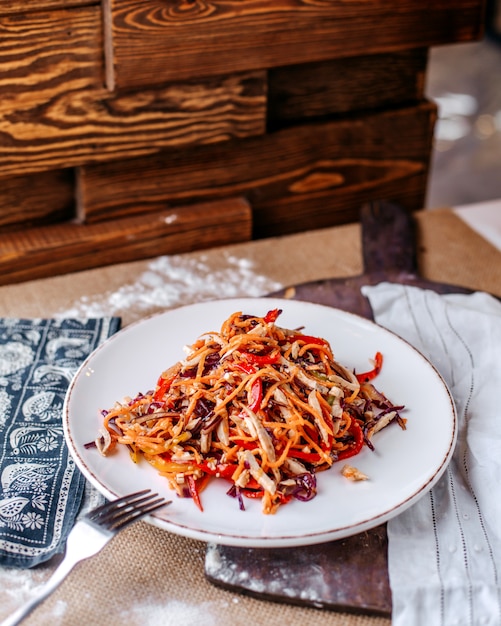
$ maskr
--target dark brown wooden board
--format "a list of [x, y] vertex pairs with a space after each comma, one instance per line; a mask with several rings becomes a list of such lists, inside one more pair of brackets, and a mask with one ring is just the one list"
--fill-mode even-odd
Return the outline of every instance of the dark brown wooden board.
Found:
[[0, 235], [9, 230], [19, 230], [22, 224], [22, 229], [63, 221], [71, 220], [74, 215], [74, 178], [72, 169], [69, 168], [19, 176], [12, 176], [0, 180]]
[[98, 5], [100, 0], [2, 0], [0, 7], [0, 15], [16, 13], [19, 14], [25, 13], [28, 11], [39, 11], [49, 9], [66, 9], [73, 6], [83, 6]]
[[396, 52], [330, 59], [325, 61], [271, 68], [268, 72], [268, 127], [274, 130], [303, 120], [363, 111], [380, 110], [418, 103], [425, 98], [425, 78], [428, 59], [428, 51], [425, 47]]
[[[205, 565], [205, 573], [208, 580], [220, 586], [264, 599], [319, 608], [387, 616], [391, 616], [391, 593], [388, 576], [386, 523], [363, 533], [341, 540], [306, 547], [271, 549], [242, 548], [217, 545], [208, 546]], [[414, 221], [412, 215], [399, 206], [385, 202], [376, 202], [362, 207], [361, 216], [364, 269], [363, 274], [351, 278], [329, 279], [292, 286], [271, 295], [323, 304], [352, 312], [368, 318], [373, 317], [370, 305], [359, 289], [364, 285], [373, 285], [385, 280], [430, 289], [438, 293], [470, 293], [469, 289], [424, 279], [418, 274]]]
[[79, 171], [78, 215], [88, 223], [175, 206], [236, 196], [245, 196], [253, 209], [253, 238], [261, 238], [325, 227], [357, 220], [361, 204], [375, 197], [390, 198], [411, 211], [423, 206], [436, 110], [436, 104], [424, 101], [414, 105], [295, 126], [275, 132], [241, 140], [194, 146], [190, 149], [170, 150], [137, 159], [85, 165]]
[[180, 2], [176, 0], [110, 0], [104, 6], [109, 8], [114, 51], [115, 82], [118, 89], [135, 88], [177, 80], [326, 60], [409, 49], [477, 39], [482, 31], [483, 6], [481, 0], [444, 0], [436, 1], [366, 0], [362, 2], [294, 0], [223, 0]]
[[208, 545], [205, 564], [205, 574], [208, 580], [222, 587], [262, 599], [318, 608], [386, 616], [391, 614], [391, 595], [388, 578], [387, 545], [386, 525], [381, 525], [375, 529], [333, 542], [297, 548], [258, 549], [216, 545]]
[[244, 198], [234, 197], [211, 203], [201, 203], [187, 207], [176, 207], [155, 212], [92, 224], [69, 222], [0, 233], [0, 285], [15, 283], [85, 270], [97, 267], [154, 257], [165, 254], [175, 254], [247, 241], [251, 239], [252, 225], [252, 209]]

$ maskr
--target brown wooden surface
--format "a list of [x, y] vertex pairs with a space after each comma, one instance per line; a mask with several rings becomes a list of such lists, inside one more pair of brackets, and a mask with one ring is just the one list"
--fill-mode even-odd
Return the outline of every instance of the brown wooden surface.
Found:
[[311, 229], [358, 219], [359, 205], [373, 197], [386, 197], [401, 201], [409, 210], [423, 207], [427, 171], [436, 111], [434, 105], [425, 102], [416, 106], [322, 123], [297, 126], [259, 137], [220, 145], [204, 146], [181, 152], [166, 151], [151, 157], [84, 167], [79, 169], [79, 215], [89, 222], [155, 209], [167, 205], [188, 203], [238, 195], [247, 197], [254, 211], [254, 235], [259, 237]]
[[220, 78], [212, 77], [189, 83], [178, 83], [132, 93], [124, 92], [112, 93], [104, 88], [80, 89], [63, 76], [61, 83], [44, 75], [38, 77], [36, 88], [0, 100], [0, 116], [5, 113], [0, 125], [3, 140], [0, 155], [0, 177], [15, 175], [149, 154], [167, 146], [181, 148], [186, 146], [220, 142], [264, 133], [266, 121], [265, 72], [253, 72]]
[[322, 62], [273, 68], [268, 72], [268, 121], [273, 127], [282, 126], [288, 122], [335, 114], [372, 110], [415, 103], [424, 99], [425, 75], [428, 53], [425, 48], [392, 53], [361, 56], [331, 60]]
[[89, 225], [70, 223], [24, 230], [0, 235], [0, 284], [6, 284], [66, 273], [165, 254], [179, 253], [249, 240], [251, 236], [251, 211], [246, 201], [238, 197], [211, 204], [202, 204]]
[[[16, 113], [26, 122], [36, 118], [36, 111], [30, 116], [30, 109], [52, 100], [55, 96], [86, 88], [97, 88], [103, 85], [101, 11], [99, 6], [86, 6], [66, 10], [44, 11], [25, 11], [19, 15], [0, 15], [0, 75], [3, 95], [0, 101], [0, 114]], [[3, 132], [7, 120], [1, 118]], [[24, 133], [31, 133], [29, 126]]]
[[375, 529], [340, 540], [307, 547], [265, 549], [241, 548], [230, 546], [212, 545], [208, 547], [204, 573], [210, 582], [234, 592], [238, 591], [262, 599], [325, 609], [387, 616], [391, 615], [391, 594], [388, 577], [387, 542], [386, 526], [382, 525]]
[[28, 11], [38, 11], [46, 9], [63, 8], [68, 8], [74, 6], [83, 6], [98, 5], [101, 0], [1, 0], [0, 7], [0, 15], [14, 13], [22, 14]]
[[215, 0], [209, 3], [204, 0], [111, 0], [116, 84], [118, 88], [143, 86], [173, 80], [279, 66], [408, 49], [476, 39], [482, 30], [482, 3], [478, 0], [429, 0], [425, 1], [379, 0], [333, 0], [325, 2], [306, 0]]
[[61, 221], [66, 221], [74, 216], [74, 183], [72, 170], [61, 169], [19, 177], [11, 177], [0, 180], [0, 232], [4, 232], [8, 229], [19, 228], [20, 223], [27, 227]]
[[423, 208], [425, 198], [427, 175], [427, 164], [404, 163], [395, 162], [373, 164], [375, 177], [371, 180], [356, 179], [364, 164], [354, 163], [353, 178], [340, 188], [312, 189], [310, 193], [291, 194], [287, 197], [272, 198], [257, 205], [254, 212], [254, 236], [258, 238], [304, 231], [314, 228], [320, 228], [357, 221], [359, 217], [359, 205], [378, 195], [401, 204], [411, 211]]

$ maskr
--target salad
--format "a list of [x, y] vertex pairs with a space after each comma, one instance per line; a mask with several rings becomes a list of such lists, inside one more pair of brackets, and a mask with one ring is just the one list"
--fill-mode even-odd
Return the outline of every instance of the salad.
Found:
[[373, 449], [373, 435], [393, 422], [405, 430], [405, 421], [400, 414], [404, 407], [393, 404], [372, 382], [382, 368], [383, 356], [378, 352], [375, 356], [373, 366], [368, 372], [356, 373], [335, 360], [331, 346], [325, 339], [276, 325], [282, 310], [274, 309], [262, 317], [235, 312], [223, 322], [220, 330], [204, 333], [190, 346], [185, 347], [186, 358], [163, 372], [152, 390], [118, 402], [111, 408], [102, 411], [103, 425], [94, 444], [103, 455], [109, 455], [120, 445], [127, 447], [134, 463], [144, 457], [181, 497], [191, 497], [199, 508], [203, 511], [202, 492], [213, 478], [229, 481], [228, 494], [236, 498], [241, 509], [245, 509], [244, 498], [260, 498], [264, 514], [272, 514], [292, 499], [308, 501], [317, 494], [317, 474], [348, 458], [356, 456], [365, 447]]

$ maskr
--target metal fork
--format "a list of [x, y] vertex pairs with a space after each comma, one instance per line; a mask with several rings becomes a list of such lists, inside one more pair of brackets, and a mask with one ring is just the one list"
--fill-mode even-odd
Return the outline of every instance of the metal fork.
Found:
[[116, 533], [148, 514], [171, 503], [148, 490], [144, 490], [117, 499], [100, 506], [94, 509], [76, 523], [68, 536], [65, 555], [63, 560], [37, 595], [32, 598], [2, 622], [0, 626], [14, 626], [18, 624], [26, 617], [45, 599], [55, 590], [77, 563], [98, 553], [111, 539]]

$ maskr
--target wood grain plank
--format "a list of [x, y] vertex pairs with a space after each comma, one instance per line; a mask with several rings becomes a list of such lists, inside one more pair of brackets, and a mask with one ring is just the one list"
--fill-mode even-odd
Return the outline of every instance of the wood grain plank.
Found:
[[115, 82], [118, 88], [149, 85], [165, 81], [220, 74], [394, 51], [476, 39], [480, 38], [483, 30], [483, 2], [479, 0], [326, 0], [210, 0], [110, 0], [113, 44], [115, 52]]
[[398, 203], [408, 211], [415, 211], [424, 208], [427, 180], [428, 164], [424, 162], [413, 167], [389, 170], [386, 176], [358, 185], [346, 185], [336, 189], [324, 189], [308, 195], [307, 203], [299, 195], [261, 203], [256, 207], [253, 216], [255, 238], [260, 238], [300, 232], [313, 228], [317, 229], [359, 221], [360, 207], [374, 199], [383, 199]]
[[250, 240], [251, 234], [251, 210], [247, 202], [239, 197], [212, 203], [207, 203], [89, 225], [69, 223], [24, 230], [0, 236], [0, 284], [7, 284], [88, 269], [95, 267], [152, 257], [164, 254], [173, 254]]
[[75, 90], [103, 87], [103, 76], [101, 12], [99, 5], [65, 10], [26, 12], [21, 15], [5, 15], [0, 17], [0, 76], [2, 91], [0, 102], [0, 130], [3, 147], [11, 116], [24, 122], [24, 133], [33, 135], [30, 123], [37, 117], [38, 111], [35, 107], [42, 105]]
[[222, 145], [202, 146], [181, 152], [167, 151], [143, 159], [80, 167], [78, 174], [78, 209], [80, 217], [88, 222], [142, 212], [167, 206], [211, 200], [237, 195], [246, 197], [254, 210], [254, 236], [259, 237], [298, 231], [355, 220], [360, 205], [369, 199], [385, 194], [400, 201], [410, 209], [421, 208], [423, 204], [436, 109], [434, 104], [423, 102], [415, 106], [339, 119], [333, 121], [300, 125], [263, 136]]
[[0, 233], [17, 228], [22, 224], [25, 228], [60, 221], [65, 221], [74, 217], [75, 211], [75, 199], [73, 170], [61, 169], [19, 177], [10, 177], [0, 181]]
[[24, 98], [23, 93], [0, 103], [0, 177], [23, 174], [57, 168], [147, 155], [166, 147], [179, 147], [220, 142], [264, 133], [266, 124], [266, 76], [264, 72], [251, 72], [222, 78], [212, 77], [189, 83], [175, 83], [154, 89], [143, 89], [137, 92], [120, 92], [114, 94], [105, 89], [73, 89], [66, 82], [58, 87], [47, 87], [45, 102], [34, 102], [30, 97], [21, 109], [15, 104]]
[[82, 6], [99, 5], [101, 0], [2, 0], [0, 6], [0, 15], [16, 13], [20, 14], [34, 11], [38, 11], [48, 9], [65, 9], [75, 6]]
[[323, 62], [273, 68], [269, 71], [268, 84], [268, 118], [270, 127], [275, 128], [282, 126], [287, 122], [343, 113], [378, 109], [420, 102], [424, 97], [425, 74], [429, 52], [424, 48], [393, 53], [372, 55], [330, 60]]

